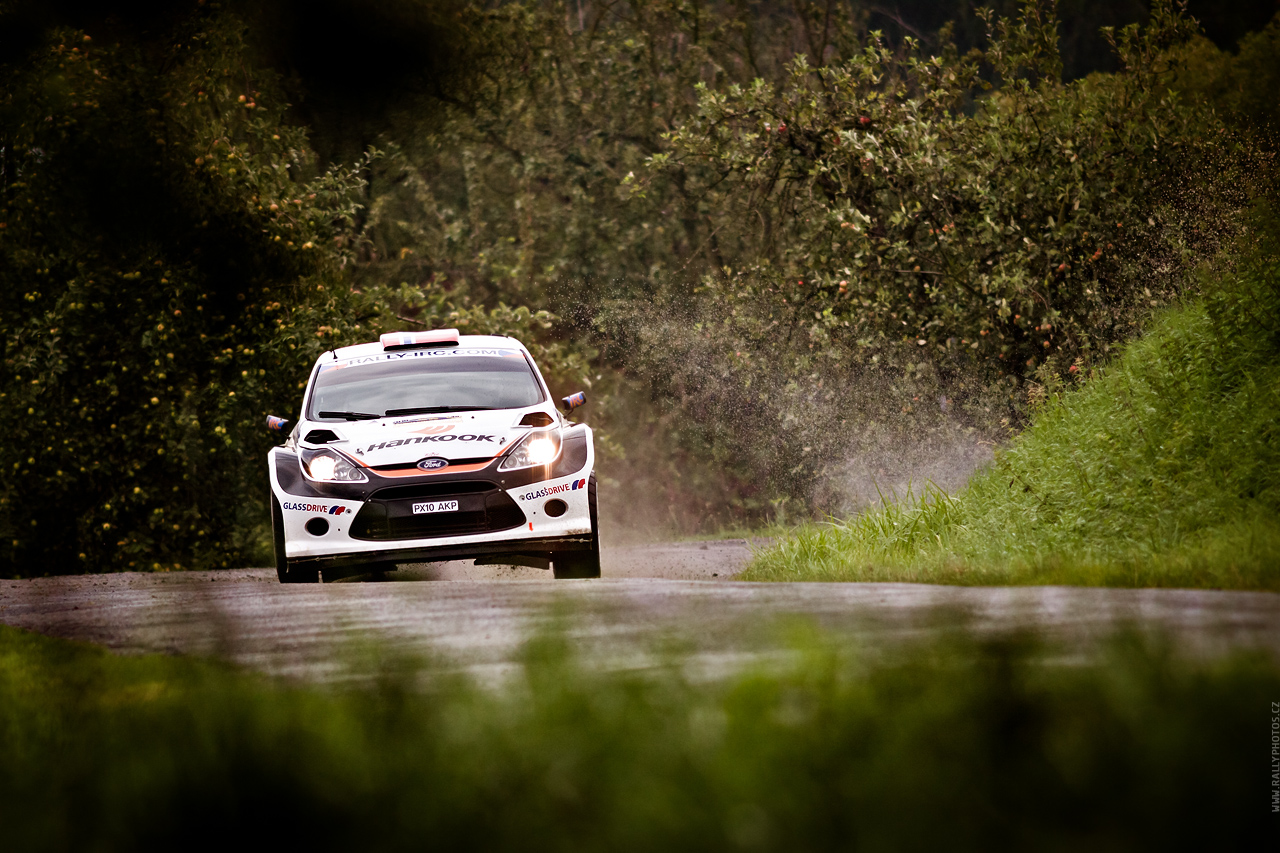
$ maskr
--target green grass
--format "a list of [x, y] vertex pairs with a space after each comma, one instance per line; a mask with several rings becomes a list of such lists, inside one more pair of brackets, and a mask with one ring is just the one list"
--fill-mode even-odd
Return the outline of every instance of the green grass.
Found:
[[283, 684], [218, 665], [178, 658], [112, 656], [98, 649], [0, 627], [0, 820], [6, 849], [22, 851], [184, 849], [460, 849], [600, 851], [709, 850], [1192, 848], [1237, 849], [1269, 828], [1268, 728], [1272, 701], [1280, 696], [1280, 669], [1258, 657], [1191, 665], [1150, 644], [1117, 642], [1097, 661], [1069, 666], [1046, 664], [1046, 651], [1025, 638], [975, 644], [958, 638], [888, 656], [861, 659], [811, 633], [796, 645], [799, 661], [784, 673], [753, 672], [710, 685], [688, 683], [677, 664], [640, 674], [598, 674], [580, 668], [562, 636], [551, 632], [529, 645], [524, 678], [501, 690], [482, 690], [458, 677], [429, 675], [405, 662], [387, 664], [369, 687], [326, 689]]
[[1260, 249], [1202, 288], [1202, 296], [1155, 319], [1145, 336], [1129, 345], [1115, 363], [1074, 389], [1050, 388], [1029, 429], [998, 454], [993, 465], [952, 496], [932, 489], [847, 521], [811, 526], [758, 556], [740, 580], [906, 581], [961, 584], [1065, 584], [1196, 587], [1280, 590], [1280, 260], [1274, 245]]

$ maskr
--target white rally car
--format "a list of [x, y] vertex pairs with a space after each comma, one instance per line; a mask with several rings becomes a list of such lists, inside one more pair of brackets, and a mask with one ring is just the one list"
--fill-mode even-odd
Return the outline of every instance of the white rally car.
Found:
[[[509, 337], [459, 335], [455, 329], [382, 335], [380, 342], [341, 348], [324, 354], [315, 364], [304, 396], [301, 417], [284, 444], [268, 453], [276, 569], [281, 582], [308, 582], [394, 568], [397, 563], [474, 559], [477, 564], [511, 564], [553, 569], [556, 578], [591, 578], [600, 576], [593, 438], [591, 428], [567, 420], [557, 411], [545, 382], [526, 347]], [[580, 392], [562, 400], [569, 411], [586, 400]], [[269, 416], [268, 427], [282, 430], [288, 422]]]

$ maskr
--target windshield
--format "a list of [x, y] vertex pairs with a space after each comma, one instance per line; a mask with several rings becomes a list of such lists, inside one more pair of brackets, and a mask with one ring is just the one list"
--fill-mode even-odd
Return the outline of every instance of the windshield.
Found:
[[311, 420], [354, 420], [391, 415], [526, 407], [543, 401], [542, 390], [531, 367], [521, 352], [514, 350], [469, 351], [465, 350], [430, 350], [321, 365], [315, 379], [308, 415]]

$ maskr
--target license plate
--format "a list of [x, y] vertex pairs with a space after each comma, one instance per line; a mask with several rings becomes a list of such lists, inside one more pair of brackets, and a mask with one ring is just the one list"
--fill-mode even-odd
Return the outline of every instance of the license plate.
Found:
[[419, 514], [443, 512], [451, 512], [458, 511], [460, 503], [456, 500], [450, 500], [448, 501], [442, 501], [414, 503], [412, 508], [413, 514]]

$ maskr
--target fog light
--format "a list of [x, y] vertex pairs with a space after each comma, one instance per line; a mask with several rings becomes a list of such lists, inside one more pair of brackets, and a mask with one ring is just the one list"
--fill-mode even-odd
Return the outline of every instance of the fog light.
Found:
[[544, 510], [547, 515], [553, 518], [557, 518], [565, 514], [568, 508], [565, 501], [558, 499], [554, 499], [547, 501], [544, 505]]
[[328, 532], [329, 528], [329, 522], [324, 517], [316, 517], [309, 520], [305, 525], [306, 531], [312, 535], [317, 536], [322, 536]]

